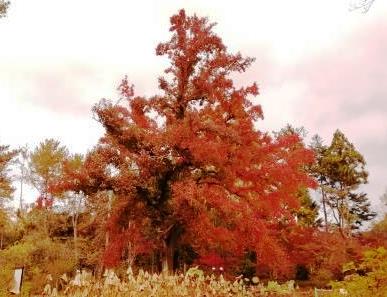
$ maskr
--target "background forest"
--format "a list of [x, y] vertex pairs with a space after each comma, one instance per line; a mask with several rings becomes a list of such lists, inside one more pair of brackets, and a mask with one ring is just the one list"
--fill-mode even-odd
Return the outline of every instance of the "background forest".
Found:
[[[256, 60], [230, 51], [217, 34], [215, 25], [208, 19], [181, 10], [170, 18], [169, 39], [157, 45], [155, 54], [169, 61], [163, 74], [158, 79], [158, 93], [150, 96], [138, 95], [128, 77], [124, 77], [118, 87], [119, 96], [116, 100], [103, 99], [92, 108], [93, 117], [105, 131], [98, 143], [85, 154], [69, 151], [65, 144], [53, 138], [44, 139], [35, 147], [12, 148], [6, 144], [0, 145], [0, 294], [6, 296], [14, 267], [25, 267], [23, 290], [25, 294], [40, 294], [47, 283], [64, 290], [64, 274], [73, 277], [76, 270], [89, 270], [97, 280], [108, 269], [112, 268], [123, 278], [130, 267], [129, 277], [139, 272], [164, 273], [220, 274], [226, 279], [240, 278], [268, 284], [273, 280], [280, 282], [295, 280], [300, 287], [346, 288], [347, 292], [360, 292], [358, 296], [383, 296], [387, 291], [387, 214], [372, 210], [368, 195], [362, 190], [369, 176], [363, 155], [338, 127], [329, 140], [316, 135], [308, 139], [306, 129], [289, 124], [277, 131], [267, 132], [260, 128], [264, 113], [259, 102], [260, 87], [254, 82], [245, 86], [236, 83], [238, 74], [242, 75]], [[26, 189], [32, 187], [40, 194], [31, 204], [25, 201]], [[9, 3], [1, 0], [0, 16], [5, 16]], [[387, 193], [380, 198], [387, 207]]]

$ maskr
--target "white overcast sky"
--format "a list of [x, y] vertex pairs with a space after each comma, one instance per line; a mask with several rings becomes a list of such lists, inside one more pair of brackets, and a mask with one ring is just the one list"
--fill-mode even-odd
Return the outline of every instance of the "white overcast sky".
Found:
[[[117, 99], [116, 87], [123, 76], [127, 75], [135, 85], [137, 94], [152, 95], [156, 90], [158, 76], [166, 66], [166, 60], [155, 56], [155, 48], [158, 42], [167, 40], [169, 33], [169, 17], [181, 8], [201, 16], [208, 16], [210, 20], [218, 23], [215, 29], [229, 49], [257, 58], [254, 66], [236, 81], [245, 84], [257, 80], [261, 89], [260, 101], [264, 110], [265, 120], [259, 124], [261, 129], [268, 131], [277, 130], [289, 123], [307, 128], [309, 135], [320, 134], [328, 145], [336, 128], [341, 129], [365, 157], [370, 175], [368, 185], [364, 187], [376, 208], [387, 184], [387, 1], [376, 0], [367, 14], [349, 10], [349, 0], [301, 0], [207, 1], [51, 0], [13, 0], [7, 17], [0, 20], [0, 143], [16, 147], [27, 144], [32, 148], [45, 138], [57, 138], [73, 152], [84, 153], [96, 143], [103, 132], [99, 124], [92, 119], [91, 107], [102, 98]], [[33, 201], [35, 193], [30, 192], [26, 200]]]

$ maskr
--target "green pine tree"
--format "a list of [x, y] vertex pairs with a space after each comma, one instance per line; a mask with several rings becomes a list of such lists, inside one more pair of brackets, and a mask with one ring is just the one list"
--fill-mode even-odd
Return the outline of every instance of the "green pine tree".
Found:
[[364, 158], [348, 140], [341, 131], [336, 130], [331, 143], [329, 147], [320, 146], [320, 155], [318, 159], [319, 163], [320, 182], [324, 186], [325, 198], [325, 202], [330, 208], [335, 222], [342, 232], [348, 233], [353, 229], [357, 229], [366, 221], [373, 219], [376, 214], [370, 208], [370, 204], [366, 194], [358, 191], [360, 185], [367, 183], [368, 173], [365, 169], [366, 162]]

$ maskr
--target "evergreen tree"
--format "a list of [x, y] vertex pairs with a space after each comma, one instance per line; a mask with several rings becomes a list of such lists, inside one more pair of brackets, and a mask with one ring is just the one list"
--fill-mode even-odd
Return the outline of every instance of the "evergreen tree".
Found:
[[364, 221], [368, 221], [375, 217], [376, 213], [371, 211], [369, 202], [366, 194], [358, 191], [360, 185], [367, 183], [368, 173], [365, 169], [366, 162], [363, 157], [348, 140], [342, 132], [338, 130], [334, 133], [332, 141], [329, 147], [324, 146], [320, 140], [316, 137], [313, 146], [317, 157], [314, 173], [321, 187], [323, 194], [323, 207], [329, 206], [332, 216], [340, 230], [345, 233], [353, 229], [357, 229], [362, 225]]

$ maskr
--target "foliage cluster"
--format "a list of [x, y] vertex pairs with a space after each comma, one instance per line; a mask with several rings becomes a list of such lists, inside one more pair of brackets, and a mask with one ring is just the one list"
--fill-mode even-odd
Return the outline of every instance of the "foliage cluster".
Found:
[[[34, 226], [28, 224], [32, 222], [24, 222], [23, 226], [19, 226], [20, 240], [16, 243], [6, 249], [0, 251], [0, 287], [3, 293], [9, 289], [14, 267], [24, 267], [25, 271], [23, 288], [26, 293], [37, 293], [45, 284], [47, 275], [50, 274], [56, 279], [65, 272], [69, 273], [75, 270], [76, 264], [71, 242], [63, 242], [57, 239], [50, 238], [45, 233], [35, 229], [39, 223], [34, 220]], [[34, 219], [38, 216], [35, 214]]]
[[340, 296], [340, 291], [345, 290], [349, 296], [358, 297], [369, 296], [382, 297], [387, 295], [387, 250], [383, 247], [377, 248], [365, 251], [362, 261], [358, 263], [350, 262], [343, 266], [343, 272], [347, 274], [344, 281], [337, 282], [333, 282], [332, 286], [335, 291], [332, 296]]

